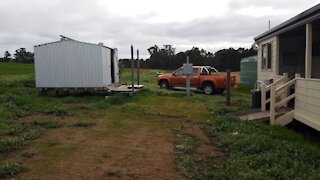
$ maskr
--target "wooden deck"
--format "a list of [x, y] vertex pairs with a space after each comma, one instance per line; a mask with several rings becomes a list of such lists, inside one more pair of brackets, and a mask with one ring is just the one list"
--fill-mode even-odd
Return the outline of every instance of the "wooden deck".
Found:
[[[241, 120], [254, 121], [269, 121], [270, 119], [270, 112], [268, 111], [260, 111], [260, 109], [257, 109], [246, 112], [240, 113], [235, 116], [239, 117]], [[276, 111], [276, 116], [280, 116], [285, 114], [292, 110], [291, 108], [281, 108]]]
[[[112, 87], [108, 90], [111, 92], [127, 93], [132, 93], [132, 89], [132, 85], [122, 85], [118, 86]], [[140, 92], [144, 87], [144, 85], [134, 85], [134, 90], [133, 92], [136, 93]]]

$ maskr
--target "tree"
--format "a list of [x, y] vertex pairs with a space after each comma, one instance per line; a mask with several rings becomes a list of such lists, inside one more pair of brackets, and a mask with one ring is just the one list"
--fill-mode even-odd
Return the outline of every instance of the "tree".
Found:
[[3, 62], [9, 62], [11, 59], [11, 53], [10, 55], [9, 51], [5, 51], [3, 60], [5, 61]]
[[24, 48], [19, 48], [21, 49], [17, 49], [15, 52], [14, 56], [16, 61], [22, 63], [33, 63], [34, 61], [34, 53], [26, 51], [26, 49]]
[[[195, 65], [206, 66], [213, 66], [220, 71], [224, 71], [227, 69], [234, 71], [240, 71], [240, 62], [242, 58], [255, 55], [258, 53], [252, 48], [250, 49], [243, 48], [233, 49], [235, 48], [224, 49], [220, 50], [215, 53], [209, 52], [203, 49], [199, 49], [198, 47], [193, 47], [189, 50], [175, 54], [175, 48], [171, 45], [164, 45], [161, 49], [156, 45], [155, 45], [147, 49], [150, 55], [150, 58], [143, 61], [142, 60], [140, 64], [142, 68], [161, 69], [170, 69], [172, 70], [182, 66], [182, 64], [186, 62], [186, 57], [189, 56], [190, 58], [190, 62]], [[130, 62], [126, 60], [119, 60], [127, 67], [131, 67]]]
[[149, 48], [148, 47], [148, 51], [150, 55], [150, 56], [155, 53], [159, 51], [159, 47], [156, 45], [153, 46]]

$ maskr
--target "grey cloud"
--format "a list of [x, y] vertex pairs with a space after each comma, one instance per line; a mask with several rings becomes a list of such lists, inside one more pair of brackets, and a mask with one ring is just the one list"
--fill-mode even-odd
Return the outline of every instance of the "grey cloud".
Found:
[[[270, 18], [274, 26], [300, 11], [291, 11], [292, 14], [281, 16], [257, 17], [241, 15], [237, 14], [236, 11], [247, 6], [269, 6], [286, 9], [285, 3], [273, 0], [269, 1], [258, 1], [251, 0], [233, 1], [229, 6], [229, 11], [224, 15], [220, 17], [208, 17], [194, 20], [182, 23], [151, 23], [144, 20], [148, 18], [158, 15], [153, 12], [136, 16], [129, 17], [119, 16], [112, 14], [102, 7], [97, 0], [86, 1], [74, 0], [63, 1], [59, 0], [43, 1], [45, 0], [30, 0], [27, 5], [24, 0], [12, 0], [3, 2], [0, 7], [1, 26], [0, 27], [0, 56], [2, 56], [5, 50], [13, 51], [21, 47], [25, 47], [30, 51], [34, 45], [58, 40], [60, 34], [62, 34], [78, 40], [94, 43], [102, 42], [109, 46], [118, 48], [120, 58], [129, 58], [131, 44], [140, 49], [141, 53], [145, 59], [148, 55], [147, 48], [153, 45], [171, 44], [178, 47], [178, 51], [194, 45], [201, 45], [208, 50], [214, 51], [224, 47], [216, 47], [220, 44], [224, 43], [231, 46], [237, 44], [250, 45], [253, 41], [253, 37], [264, 32], [267, 28], [267, 22]], [[299, 0], [292, 1], [286, 0], [289, 10], [295, 5], [299, 6], [305, 1]], [[313, 3], [316, 1], [309, 1], [308, 5]]]

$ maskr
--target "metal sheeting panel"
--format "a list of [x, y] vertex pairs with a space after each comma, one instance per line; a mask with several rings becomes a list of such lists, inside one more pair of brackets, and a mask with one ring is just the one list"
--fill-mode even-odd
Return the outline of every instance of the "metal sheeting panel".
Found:
[[253, 87], [255, 83], [257, 80], [257, 56], [251, 56], [253, 57], [244, 58], [241, 60], [240, 75], [240, 83], [242, 84], [246, 84], [252, 87]]
[[104, 82], [107, 84], [111, 84], [112, 83], [111, 78], [111, 50], [109, 49], [103, 48], [101, 49], [102, 51], [102, 59], [103, 59], [102, 63], [102, 67], [101, 67], [102, 69]]
[[[111, 83], [108, 79], [103, 77], [110, 77], [110, 70], [108, 64], [110, 61], [110, 56], [105, 52], [103, 54], [102, 49], [105, 51], [111, 51], [111, 50], [102, 46], [83, 43], [69, 40], [65, 40], [60, 42], [37, 46], [34, 47], [35, 55], [36, 83], [36, 87], [41, 88], [98, 88], [105, 87]], [[105, 56], [101, 55], [105, 54]]]
[[114, 57], [115, 63], [114, 61], [115, 76], [115, 83], [119, 83], [120, 72], [119, 71], [119, 67], [118, 52], [116, 48], [114, 51]]

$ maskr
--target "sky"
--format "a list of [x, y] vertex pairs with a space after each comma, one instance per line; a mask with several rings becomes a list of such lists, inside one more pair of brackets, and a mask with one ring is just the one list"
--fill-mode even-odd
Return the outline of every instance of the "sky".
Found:
[[12, 55], [16, 49], [23, 47], [33, 52], [33, 46], [41, 44], [60, 40], [59, 34], [84, 42], [97, 43], [102, 42], [106, 46], [118, 48], [119, 58], [130, 58], [130, 45], [132, 44], [135, 49], [139, 49], [141, 58], [149, 58], [147, 49], [154, 45], [161, 46], [165, 44], [173, 45], [177, 52], [188, 50], [195, 46], [211, 52], [215, 52], [220, 49], [232, 47], [237, 48], [241, 47], [250, 48], [254, 41], [254, 37], [268, 30], [268, 21], [270, 20], [273, 27], [319, 3], [320, 0], [204, 0], [163, 0], [159, 1], [147, 0], [0, 0], [0, 58], [7, 49]]

